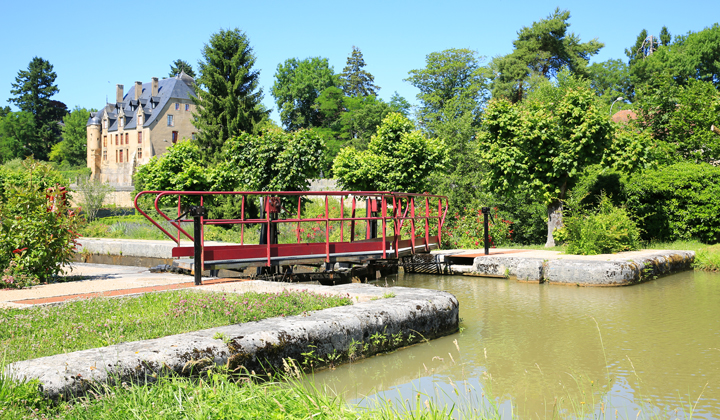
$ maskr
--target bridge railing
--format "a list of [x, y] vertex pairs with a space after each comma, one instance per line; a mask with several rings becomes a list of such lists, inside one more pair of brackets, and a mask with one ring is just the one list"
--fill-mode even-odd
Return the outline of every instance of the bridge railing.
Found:
[[[273, 260], [305, 252], [317, 256], [322, 253], [326, 262], [330, 262], [331, 256], [344, 253], [382, 251], [382, 258], [396, 258], [409, 247], [411, 254], [419, 247], [427, 251], [441, 242], [443, 226], [448, 207], [447, 197], [438, 195], [376, 191], [299, 191], [289, 192], [267, 191], [143, 191], [136, 196], [134, 203], [137, 210], [178, 246], [173, 251], [173, 256], [191, 256], [191, 251], [200, 246], [202, 261], [256, 258], [262, 253], [266, 266], [272, 265]], [[186, 218], [191, 202], [200, 204], [202, 210], [208, 198], [219, 196], [240, 196], [240, 219], [211, 219], [201, 212], [198, 217]], [[204, 228], [208, 225], [240, 225], [240, 244], [205, 247]], [[323, 224], [325, 228], [324, 243], [302, 243], [301, 224], [308, 222]], [[282, 224], [294, 224], [296, 244], [274, 244], [273, 238]], [[324, 198], [324, 214], [303, 218], [303, 199]], [[265, 232], [266, 242], [257, 245], [245, 244], [245, 232], [247, 225], [261, 225]], [[177, 233], [171, 233], [139, 206], [143, 196], [150, 196], [157, 216], [172, 226]], [[261, 201], [259, 212], [262, 217], [246, 218], [251, 199]], [[331, 224], [340, 222], [340, 241], [331, 241]], [[183, 224], [192, 223], [199, 219], [199, 235], [190, 233], [183, 228]], [[171, 217], [167, 212], [167, 199], [176, 200], [177, 217]], [[364, 240], [356, 240], [356, 226], [362, 222], [366, 225]], [[339, 217], [331, 217], [330, 200], [339, 201]], [[182, 237], [193, 242], [194, 247], [180, 247]], [[283, 218], [279, 217], [282, 204], [288, 207], [288, 203], [292, 203], [292, 210], [285, 209]], [[349, 225], [348, 242], [345, 233], [345, 224]], [[365, 215], [358, 214], [364, 203]], [[415, 237], [418, 230], [424, 234], [420, 237]], [[301, 244], [311, 245], [304, 248], [296, 246]], [[350, 217], [345, 215], [346, 209], [350, 210]], [[403, 230], [409, 236], [403, 240]], [[321, 253], [318, 245], [324, 245]]]

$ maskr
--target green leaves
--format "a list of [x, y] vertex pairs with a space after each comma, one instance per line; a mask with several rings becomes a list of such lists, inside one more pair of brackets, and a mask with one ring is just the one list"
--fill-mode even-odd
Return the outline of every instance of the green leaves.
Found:
[[414, 129], [413, 123], [399, 113], [392, 113], [387, 115], [378, 129], [376, 135], [372, 136], [367, 151], [358, 151], [352, 147], [343, 148], [334, 161], [333, 168], [335, 175], [348, 190], [373, 191], [424, 192], [429, 190], [428, 177], [432, 172], [443, 170], [447, 155], [444, 143], [441, 139], [427, 139], [419, 132]]

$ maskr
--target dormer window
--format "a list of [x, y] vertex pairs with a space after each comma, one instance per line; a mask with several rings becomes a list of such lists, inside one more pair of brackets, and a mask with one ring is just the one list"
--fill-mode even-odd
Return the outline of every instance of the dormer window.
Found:
[[139, 127], [140, 126], [143, 124], [143, 114], [141, 113], [139, 113], [137, 117]]
[[107, 130], [108, 128], [108, 121], [109, 120], [105, 119], [103, 121], [103, 129]]
[[118, 120], [118, 124], [120, 129], [123, 129], [124, 123], [124, 118], [122, 117], [121, 116]]

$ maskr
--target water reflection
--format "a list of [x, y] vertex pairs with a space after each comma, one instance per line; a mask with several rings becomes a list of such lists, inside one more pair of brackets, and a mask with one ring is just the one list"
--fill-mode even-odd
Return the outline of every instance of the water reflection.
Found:
[[[544, 417], [559, 409], [584, 412], [618, 410], [622, 416], [635, 416], [639, 410], [646, 414], [687, 413], [698, 400], [693, 415], [699, 418], [720, 418], [720, 275], [701, 272], [687, 272], [639, 285], [619, 288], [586, 288], [542, 285], [495, 279], [401, 274], [389, 281], [390, 285], [446, 290], [457, 296], [460, 302], [461, 333], [317, 374], [315, 378], [346, 392], [349, 399], [356, 399], [375, 394], [385, 399], [403, 397], [411, 406], [419, 393], [442, 403], [482, 403], [483, 396], [492, 395], [492, 402], [508, 416], [511, 410], [522, 417]], [[469, 397], [457, 391], [470, 388]]]

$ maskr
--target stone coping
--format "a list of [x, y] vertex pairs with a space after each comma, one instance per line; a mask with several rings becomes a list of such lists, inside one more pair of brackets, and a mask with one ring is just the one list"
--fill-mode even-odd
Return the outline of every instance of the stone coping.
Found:
[[237, 284], [219, 284], [191, 289], [200, 292], [204, 290], [242, 293], [248, 290], [260, 291], [307, 290], [314, 292], [349, 295], [355, 303], [349, 306], [332, 308], [290, 317], [280, 317], [146, 340], [16, 362], [6, 367], [6, 372], [15, 380], [38, 379], [46, 396], [54, 399], [82, 395], [94, 384], [119, 381], [154, 382], [158, 376], [173, 374], [194, 375], [215, 366], [226, 366], [232, 371], [251, 371], [265, 373], [283, 370], [283, 362], [289, 359], [318, 368], [331, 359], [339, 362], [372, 355], [456, 332], [459, 324], [459, 301], [450, 293], [430, 290], [398, 287], [387, 288], [364, 284], [352, 284], [337, 286], [298, 285], [253, 281]]
[[[522, 281], [583, 286], [622, 286], [634, 284], [672, 273], [691, 269], [695, 256], [695, 251], [667, 250], [645, 250], [588, 256], [563, 254], [558, 251], [532, 250], [505, 254], [499, 249], [487, 256], [474, 256], [472, 266], [452, 266], [454, 271], [469, 275], [500, 277], [514, 277]], [[435, 254], [438, 261], [443, 262], [446, 255], [459, 256], [481, 252], [481, 250], [444, 251]]]

